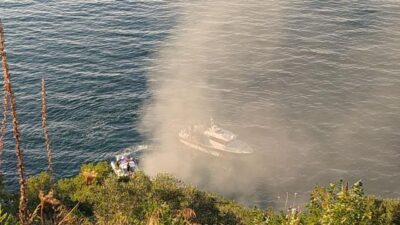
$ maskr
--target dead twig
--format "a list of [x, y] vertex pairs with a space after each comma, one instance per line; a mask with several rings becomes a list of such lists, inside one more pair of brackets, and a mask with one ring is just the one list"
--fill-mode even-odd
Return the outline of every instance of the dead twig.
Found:
[[79, 201], [68, 213], [58, 224], [59, 225], [60, 225], [65, 222], [66, 222], [69, 215], [79, 206]]
[[46, 80], [42, 79], [41, 86], [41, 103], [42, 125], [45, 141], [46, 148], [48, 161], [48, 170], [50, 177], [51, 184], [53, 187], [54, 181], [53, 168], [52, 155], [51, 144], [48, 130], [47, 125], [47, 109], [46, 94], [45, 81]]
[[11, 114], [13, 130], [13, 134], [16, 142], [16, 147], [15, 145], [17, 160], [17, 167], [19, 175], [20, 196], [19, 207], [19, 217], [21, 225], [29, 225], [29, 216], [27, 204], [28, 202], [26, 190], [27, 188], [24, 165], [23, 152], [21, 148], [21, 144], [18, 118], [17, 120], [16, 105], [14, 95], [11, 85], [11, 81], [10, 76], [4, 43], [5, 42], [4, 35], [4, 29], [0, 19], [0, 53], [2, 57], [3, 77], [3, 85], [5, 88], [6, 95], [9, 97], [10, 103]]

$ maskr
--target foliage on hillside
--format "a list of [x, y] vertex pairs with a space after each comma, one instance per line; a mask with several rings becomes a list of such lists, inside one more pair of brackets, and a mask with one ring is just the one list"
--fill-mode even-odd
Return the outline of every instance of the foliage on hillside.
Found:
[[[325, 225], [348, 224], [372, 225], [385, 224], [400, 224], [400, 200], [384, 200], [364, 194], [361, 182], [357, 182], [351, 188], [341, 182], [324, 187], [316, 187], [312, 193], [306, 210], [302, 213], [297, 209], [289, 209], [285, 211], [275, 212], [270, 209], [265, 211], [257, 208], [247, 208], [211, 193], [201, 191], [192, 186], [187, 185], [167, 174], [161, 174], [153, 178], [148, 177], [142, 172], [136, 172], [130, 179], [119, 179], [113, 175], [107, 163], [102, 162], [95, 164], [86, 164], [81, 167], [81, 171], [76, 177], [61, 179], [54, 186], [54, 198], [61, 202], [62, 206], [45, 205], [43, 215], [39, 216], [38, 207], [43, 201], [38, 197], [40, 192], [51, 193], [50, 176], [46, 172], [28, 179], [28, 192], [30, 212], [37, 212], [38, 216], [32, 219], [32, 224], [41, 224], [41, 217], [45, 224], [121, 224], [175, 224], [179, 225], [190, 224], [280, 224], [290, 225], [305, 224]], [[9, 195], [1, 189], [0, 224], [17, 224], [16, 215], [17, 196]]]

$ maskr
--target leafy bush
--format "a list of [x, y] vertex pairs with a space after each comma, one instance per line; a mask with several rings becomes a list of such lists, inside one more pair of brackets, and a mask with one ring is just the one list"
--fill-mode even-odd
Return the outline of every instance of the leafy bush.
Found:
[[356, 183], [350, 188], [341, 181], [337, 184], [330, 184], [330, 186], [326, 188], [322, 187], [316, 187], [312, 193], [310, 201], [308, 205], [308, 211], [304, 214], [303, 219], [306, 224], [330, 224], [334, 225], [339, 224], [349, 225], [356, 224], [365, 225], [369, 224], [373, 225], [384, 224], [400, 224], [399, 216], [400, 216], [400, 200], [381, 200], [371, 196], [365, 196], [362, 184], [360, 181]]
[[39, 175], [30, 177], [29, 178], [27, 182], [28, 186], [28, 191], [27, 189], [29, 202], [29, 207], [32, 211], [39, 203], [39, 196], [38, 198], [39, 191], [43, 191], [44, 193], [48, 193], [50, 189], [51, 185], [50, 179], [51, 181], [51, 179], [50, 175], [46, 172], [41, 172]]
[[[301, 212], [296, 209], [276, 212], [271, 209], [265, 210], [244, 207], [233, 201], [227, 200], [212, 193], [201, 191], [194, 187], [186, 184], [168, 174], [160, 174], [152, 179], [140, 171], [136, 172], [128, 179], [120, 179], [113, 175], [107, 162], [99, 163], [82, 165], [80, 173], [76, 176], [59, 180], [55, 185], [55, 195], [69, 210], [78, 204], [79, 206], [73, 213], [74, 221], [82, 221], [76, 224], [117, 224], [121, 225], [130, 224], [172, 224], [176, 225], [193, 224], [241, 224], [260, 225], [264, 224], [279, 225], [298, 225], [302, 224], [315, 225], [357, 224], [361, 225], [400, 224], [400, 201], [392, 199], [380, 199], [373, 196], [365, 196], [361, 181], [349, 187], [342, 182], [331, 184], [327, 187], [317, 187], [313, 190], [305, 212]], [[38, 200], [37, 194], [39, 190], [48, 191], [50, 187], [50, 176], [46, 173], [42, 173], [28, 179], [28, 192], [31, 204], [35, 204]], [[0, 217], [5, 221], [15, 218], [16, 213], [8, 214], [1, 212]], [[90, 183], [87, 179], [87, 173], [95, 178]], [[0, 193], [5, 192], [0, 188]]]
[[6, 213], [15, 215], [17, 213], [18, 209], [16, 202], [18, 202], [18, 198], [17, 194], [13, 193], [10, 193], [6, 191], [3, 183], [3, 176], [0, 171], [0, 207], [2, 208], [2, 212], [8, 212]]
[[8, 213], [4, 212], [2, 207], [0, 203], [0, 224], [3, 225], [19, 225], [19, 223], [16, 218]]

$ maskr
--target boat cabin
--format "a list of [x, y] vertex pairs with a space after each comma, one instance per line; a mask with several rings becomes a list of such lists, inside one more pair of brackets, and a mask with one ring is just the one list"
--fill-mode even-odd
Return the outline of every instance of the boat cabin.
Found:
[[237, 135], [236, 135], [229, 131], [221, 128], [215, 125], [213, 125], [203, 133], [209, 138], [215, 141], [222, 142], [224, 143], [225, 141], [225, 144], [237, 138]]

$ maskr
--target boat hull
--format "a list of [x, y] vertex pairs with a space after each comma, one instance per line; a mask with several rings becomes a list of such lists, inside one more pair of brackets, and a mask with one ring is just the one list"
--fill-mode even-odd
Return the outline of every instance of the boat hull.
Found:
[[202, 145], [198, 143], [194, 143], [194, 142], [182, 139], [180, 139], [180, 142], [184, 144], [189, 147], [197, 150], [211, 155], [216, 157], [220, 157], [223, 155], [219, 152], [214, 150], [209, 149], [205, 146]]
[[115, 174], [119, 177], [123, 177], [128, 176], [128, 174], [123, 172], [123, 171], [119, 169], [114, 161], [112, 161], [111, 164], [111, 166]]
[[128, 171], [129, 170], [124, 170], [117, 166], [117, 165], [116, 161], [111, 161], [110, 166], [111, 164], [111, 167], [115, 174], [119, 177], [126, 177], [131, 176], [134, 172], [138, 170], [138, 169], [137, 165], [133, 167]]
[[211, 155], [215, 157], [230, 157], [242, 155], [249, 155], [250, 153], [251, 152], [247, 153], [228, 151], [224, 150], [220, 148], [217, 148], [211, 145], [204, 144], [195, 140], [189, 139], [179, 138], [180, 142], [187, 146], [191, 148], [207, 154]]

